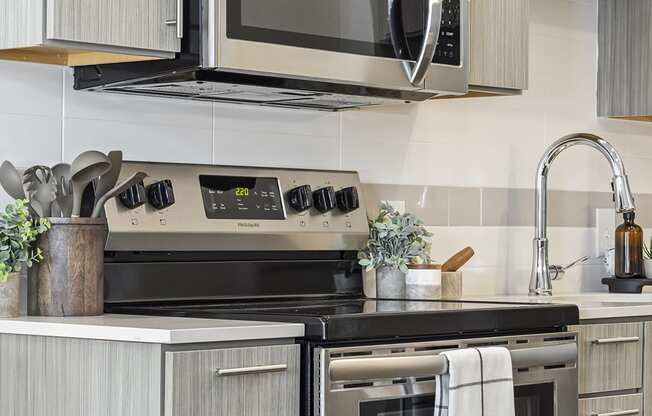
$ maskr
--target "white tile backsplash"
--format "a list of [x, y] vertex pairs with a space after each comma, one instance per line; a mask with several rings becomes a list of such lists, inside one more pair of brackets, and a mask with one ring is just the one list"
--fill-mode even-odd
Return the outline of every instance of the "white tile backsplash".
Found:
[[[23, 166], [39, 163], [54, 164], [87, 149], [123, 149], [126, 158], [162, 161], [298, 167], [359, 170], [364, 182], [470, 187], [533, 188], [537, 161], [547, 145], [562, 135], [581, 130], [604, 135], [620, 149], [635, 192], [652, 193], [649, 177], [652, 170], [652, 124], [596, 118], [597, 3], [593, 1], [531, 0], [532, 16], [530, 31], [530, 86], [522, 95], [509, 97], [442, 100], [341, 113], [301, 111], [73, 91], [71, 70], [60, 67], [0, 61], [0, 156]], [[434, 227], [433, 255], [439, 262], [469, 244], [477, 253], [466, 268], [464, 286], [467, 294], [525, 293], [528, 287], [533, 227]], [[579, 146], [560, 157], [551, 170], [550, 188], [585, 191], [609, 191], [610, 171], [599, 153]], [[593, 251], [593, 228], [550, 228], [551, 261], [565, 263]], [[569, 271], [564, 281], [554, 283], [556, 291], [602, 290], [599, 279], [603, 267], [595, 263]], [[0, 207], [8, 198], [0, 192]]]
[[125, 159], [138, 160], [149, 160], [165, 162], [211, 163], [212, 135], [210, 128], [193, 127], [125, 122], [82, 119], [65, 119], [64, 159], [69, 162], [82, 151], [93, 149], [103, 151], [114, 149], [123, 149]]

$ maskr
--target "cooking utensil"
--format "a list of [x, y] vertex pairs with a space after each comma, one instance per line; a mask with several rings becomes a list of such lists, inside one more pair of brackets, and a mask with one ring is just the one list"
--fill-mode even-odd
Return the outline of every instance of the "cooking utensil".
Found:
[[456, 253], [447, 260], [442, 266], [442, 272], [454, 272], [458, 270], [472, 258], [474, 254], [474, 250], [470, 247], [467, 247], [462, 250]]
[[54, 180], [57, 184], [62, 184], [62, 190], [66, 191], [66, 195], [72, 195], [72, 187], [70, 183], [71, 173], [71, 165], [67, 163], [61, 163], [53, 166], [51, 169]]
[[98, 218], [100, 215], [105, 204], [109, 199], [114, 197], [125, 191], [137, 183], [141, 182], [144, 178], [148, 176], [145, 172], [137, 172], [132, 175], [128, 178], [123, 181], [118, 185], [109, 191], [105, 193], [102, 197], [98, 199], [93, 210], [91, 217], [94, 218]]
[[71, 166], [71, 179], [73, 191], [73, 202], [72, 217], [79, 217], [82, 203], [82, 199], [84, 191], [89, 184], [96, 178], [100, 177], [108, 172], [111, 168], [111, 162], [106, 155], [98, 151], [86, 151], [76, 157]]
[[23, 187], [22, 176], [11, 162], [5, 160], [0, 167], [0, 184], [7, 194], [16, 199], [26, 199], [26, 195]]
[[56, 191], [50, 183], [41, 183], [37, 184], [34, 192], [30, 196], [31, 200], [37, 202], [41, 208], [41, 217], [50, 217], [52, 213], [52, 204], [56, 199]]
[[65, 218], [71, 217], [72, 212], [73, 198], [71, 186], [70, 181], [66, 181], [65, 177], [62, 176], [57, 182], [56, 187], [56, 198], [55, 202], [61, 212], [61, 216]]
[[101, 176], [95, 188], [95, 197], [97, 201], [105, 194], [115, 187], [119, 177], [122, 165], [123, 155], [121, 151], [110, 151], [107, 156], [111, 162], [111, 169], [105, 174]]

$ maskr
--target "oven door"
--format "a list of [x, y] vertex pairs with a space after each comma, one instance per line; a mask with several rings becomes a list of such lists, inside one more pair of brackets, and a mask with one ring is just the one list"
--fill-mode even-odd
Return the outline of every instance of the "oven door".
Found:
[[203, 66], [221, 70], [332, 82], [404, 90], [428, 90], [450, 94], [462, 94], [467, 92], [468, 72], [466, 55], [468, 50], [468, 0], [203, 0], [208, 2], [208, 26], [207, 44], [202, 61]]
[[[455, 347], [449, 342], [426, 343], [377, 346], [372, 347], [321, 349], [315, 352], [320, 367], [313, 387], [320, 403], [315, 403], [315, 416], [430, 416], [435, 414], [435, 386], [434, 375], [442, 370], [442, 362], [436, 353]], [[514, 364], [515, 404], [516, 416], [577, 416], [578, 402], [577, 373], [577, 348], [574, 334], [550, 334], [549, 338], [523, 339], [523, 337], [466, 341], [456, 345], [461, 348], [477, 345], [502, 345], [511, 349]]]

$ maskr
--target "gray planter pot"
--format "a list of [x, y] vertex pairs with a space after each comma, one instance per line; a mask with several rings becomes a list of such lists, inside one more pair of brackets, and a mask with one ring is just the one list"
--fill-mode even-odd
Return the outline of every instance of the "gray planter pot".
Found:
[[7, 281], [3, 283], [0, 283], [0, 318], [14, 318], [19, 316], [20, 312], [20, 273], [10, 273]]
[[376, 270], [376, 297], [380, 299], [406, 299], [406, 274], [399, 270], [394, 268], [385, 266], [386, 267], [381, 267]]
[[107, 233], [107, 224], [105, 219], [83, 218], [49, 218], [52, 228], [37, 239], [37, 246], [43, 250], [43, 260], [28, 271], [28, 314], [40, 316], [94, 316], [103, 314], [104, 288], [104, 251]]

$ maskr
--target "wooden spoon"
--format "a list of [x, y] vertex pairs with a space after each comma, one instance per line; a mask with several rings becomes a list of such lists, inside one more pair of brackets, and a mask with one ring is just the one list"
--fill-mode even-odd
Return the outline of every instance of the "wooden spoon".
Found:
[[470, 247], [467, 247], [462, 250], [456, 253], [445, 262], [442, 266], [442, 272], [454, 272], [458, 270], [472, 258], [474, 254], [474, 250]]

